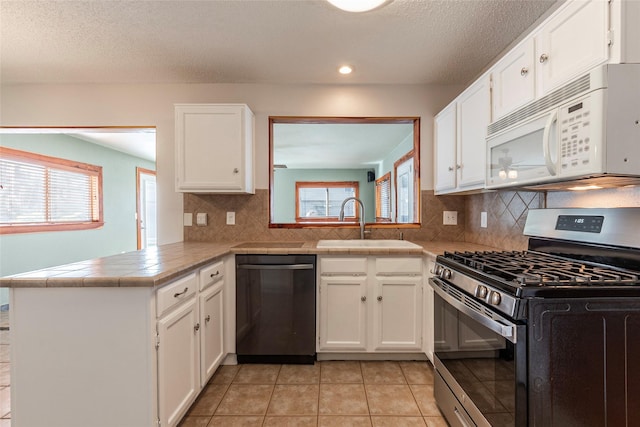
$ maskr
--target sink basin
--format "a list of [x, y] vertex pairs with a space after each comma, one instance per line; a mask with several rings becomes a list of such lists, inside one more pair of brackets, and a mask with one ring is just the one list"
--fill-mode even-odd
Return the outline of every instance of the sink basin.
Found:
[[317, 248], [347, 248], [345, 249], [353, 248], [394, 249], [421, 249], [421, 246], [415, 244], [404, 240], [320, 240], [317, 244]]

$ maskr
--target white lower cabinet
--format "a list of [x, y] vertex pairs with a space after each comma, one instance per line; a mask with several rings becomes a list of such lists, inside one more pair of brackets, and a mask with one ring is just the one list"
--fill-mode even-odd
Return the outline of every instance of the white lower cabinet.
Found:
[[405, 277], [375, 277], [376, 300], [372, 302], [374, 315], [373, 346], [374, 351], [420, 351], [422, 343], [422, 329], [421, 325], [422, 317], [422, 277], [415, 276]]
[[159, 415], [161, 426], [172, 426], [178, 423], [196, 397], [200, 389], [199, 366], [199, 328], [198, 309], [195, 298], [192, 299], [158, 321], [158, 335], [159, 339], [158, 356]]
[[345, 257], [320, 257], [319, 269], [318, 352], [405, 352], [420, 351], [422, 346], [422, 257]]
[[324, 350], [343, 350], [366, 351], [367, 332], [367, 276], [356, 276], [354, 277], [320, 277], [320, 312], [319, 349]]
[[200, 384], [204, 387], [222, 361], [224, 354], [224, 323], [223, 318], [224, 290], [224, 283], [218, 283], [201, 294], [199, 298], [200, 304], [201, 343], [200, 356], [201, 364], [200, 373], [201, 377]]

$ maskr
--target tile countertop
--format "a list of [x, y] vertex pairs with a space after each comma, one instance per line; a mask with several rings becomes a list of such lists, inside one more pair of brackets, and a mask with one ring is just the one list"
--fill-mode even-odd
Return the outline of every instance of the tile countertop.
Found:
[[273, 254], [366, 255], [416, 255], [423, 254], [434, 256], [447, 251], [466, 251], [499, 250], [498, 248], [463, 242], [449, 242], [435, 241], [413, 242], [423, 247], [419, 249], [372, 249], [316, 248], [317, 241], [305, 242], [271, 242], [217, 243], [182, 242], [158, 246], [153, 248], [68, 264], [0, 278], [0, 287], [147, 287], [160, 286], [182, 275], [188, 271], [205, 265], [218, 258], [232, 253], [247, 254], [252, 253]]

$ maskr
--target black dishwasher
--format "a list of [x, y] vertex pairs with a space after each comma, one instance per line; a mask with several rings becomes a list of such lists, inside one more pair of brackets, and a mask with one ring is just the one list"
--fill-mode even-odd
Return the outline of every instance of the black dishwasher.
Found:
[[315, 338], [316, 334], [316, 255], [236, 255], [236, 350], [238, 363], [314, 363], [316, 356]]

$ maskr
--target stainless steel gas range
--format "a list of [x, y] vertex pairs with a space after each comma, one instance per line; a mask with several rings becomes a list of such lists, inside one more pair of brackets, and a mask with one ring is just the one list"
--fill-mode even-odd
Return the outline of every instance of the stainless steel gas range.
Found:
[[609, 209], [542, 209], [529, 211], [524, 232], [529, 238], [528, 250], [521, 252], [481, 252], [447, 253], [437, 258], [430, 284], [435, 292], [434, 324], [435, 330], [434, 366], [436, 371], [434, 388], [437, 402], [451, 426], [640, 426], [640, 252], [640, 208], [613, 208]]

